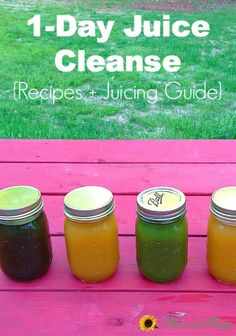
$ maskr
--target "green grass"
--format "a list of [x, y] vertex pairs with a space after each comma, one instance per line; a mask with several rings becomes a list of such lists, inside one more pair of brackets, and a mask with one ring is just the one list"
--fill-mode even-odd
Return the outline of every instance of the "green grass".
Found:
[[[211, 26], [211, 32], [208, 38], [202, 39], [190, 37], [182, 40], [177, 38], [157, 39], [149, 39], [142, 37], [130, 41], [120, 33], [125, 26], [131, 24], [133, 14], [139, 13], [149, 20], [158, 19], [162, 13], [151, 11], [135, 11], [129, 7], [132, 1], [119, 1], [119, 10], [112, 9], [118, 6], [118, 1], [103, 2], [102, 8], [96, 9], [100, 2], [95, 0], [89, 0], [80, 7], [72, 2], [71, 7], [66, 6], [64, 1], [55, 1], [50, 5], [46, 2], [28, 1], [27, 8], [17, 7], [17, 1], [0, 1], [0, 138], [7, 138], [130, 138], [193, 138], [236, 138], [236, 65], [235, 61], [236, 47], [236, 8], [227, 7], [205, 12], [171, 13], [172, 20], [185, 18], [191, 22], [198, 19], [207, 20]], [[175, 75], [163, 71], [154, 74], [142, 73], [131, 73], [109, 74], [105, 71], [95, 74], [88, 72], [81, 74], [77, 72], [61, 74], [54, 66], [54, 57], [58, 50], [66, 48], [72, 50], [85, 49], [88, 55], [99, 53], [104, 57], [114, 54], [129, 55], [136, 54], [144, 55], [156, 54], [162, 57], [171, 54], [178, 54], [182, 61], [181, 70]], [[84, 19], [98, 19], [107, 20], [115, 18], [116, 24], [110, 40], [105, 44], [97, 44], [95, 39], [81, 39], [77, 37], [66, 39], [57, 38], [53, 35], [45, 34], [39, 39], [33, 38], [31, 28], [27, 27], [26, 21], [37, 13], [42, 13], [43, 23], [51, 24], [56, 14], [69, 13]], [[50, 86], [62, 88], [83, 88], [86, 92], [93, 87], [100, 95], [96, 98], [87, 97], [82, 101], [72, 101], [62, 100], [54, 105], [50, 102], [37, 100], [33, 101], [24, 100], [13, 101], [13, 82], [21, 80], [27, 81], [31, 87], [39, 89]], [[220, 80], [223, 85], [223, 101], [180, 100], [172, 102], [163, 95], [163, 85], [172, 80], [177, 80], [187, 87], [194, 83], [200, 85], [205, 79], [212, 87]], [[138, 87], [146, 89], [160, 87], [159, 101], [154, 107], [143, 100], [133, 102], [124, 100], [116, 102], [105, 101], [101, 98], [105, 91], [105, 82], [112, 81], [112, 86]]]

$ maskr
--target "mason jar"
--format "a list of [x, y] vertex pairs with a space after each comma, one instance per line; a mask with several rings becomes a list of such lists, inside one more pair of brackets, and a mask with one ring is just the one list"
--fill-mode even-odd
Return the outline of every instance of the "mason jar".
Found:
[[179, 278], [185, 269], [187, 262], [188, 237], [186, 213], [186, 199], [184, 194], [180, 191], [176, 189], [168, 187], [155, 187], [142, 191], [137, 198], [137, 208], [136, 235], [136, 248], [137, 264], [142, 275], [148, 279], [155, 282], [168, 282]]
[[64, 201], [65, 219], [65, 236], [68, 260], [72, 273], [81, 280], [87, 282], [99, 282], [111, 277], [115, 272], [118, 266], [119, 258], [118, 235], [117, 219], [114, 213], [114, 205], [113, 194], [108, 189], [97, 186], [86, 186], [74, 190], [67, 194]]
[[225, 187], [214, 192], [212, 196], [210, 208], [211, 212], [208, 223], [207, 253], [207, 261], [209, 273], [216, 279], [221, 282], [228, 284], [236, 284], [236, 187]]
[[20, 281], [25, 281], [34, 279], [40, 277], [48, 270], [52, 260], [52, 250], [47, 218], [43, 208], [43, 203], [39, 189], [28, 186], [15, 186], [0, 190], [0, 267], [5, 274], [11, 278]]

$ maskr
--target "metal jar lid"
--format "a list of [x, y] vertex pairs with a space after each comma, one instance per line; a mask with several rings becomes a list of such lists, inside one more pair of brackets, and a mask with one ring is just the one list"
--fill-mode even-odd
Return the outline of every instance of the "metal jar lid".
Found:
[[73, 190], [67, 194], [64, 200], [64, 212], [67, 217], [75, 221], [93, 221], [98, 220], [107, 216], [113, 212], [114, 208], [114, 204], [113, 195], [111, 191], [103, 187], [97, 186], [85, 186]]
[[140, 217], [146, 221], [167, 224], [175, 221], [180, 218], [184, 216], [186, 212], [186, 198], [184, 194], [180, 191], [176, 189], [168, 187], [154, 187], [143, 191], [138, 195], [137, 200], [137, 212]]
[[219, 189], [214, 192], [212, 196], [210, 209], [215, 216], [221, 220], [223, 220], [232, 224], [236, 224], [236, 187], [232, 186], [228, 187], [226, 187]]
[[14, 186], [0, 190], [0, 223], [8, 225], [9, 224], [23, 224], [35, 219], [39, 214], [42, 210], [43, 206], [43, 202], [41, 196], [41, 194], [39, 190], [33, 187], [27, 186]]

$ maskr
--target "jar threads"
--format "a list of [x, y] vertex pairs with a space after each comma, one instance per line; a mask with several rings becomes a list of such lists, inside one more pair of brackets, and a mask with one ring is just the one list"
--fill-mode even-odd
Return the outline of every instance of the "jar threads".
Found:
[[14, 224], [18, 225], [32, 221], [39, 215], [43, 208], [43, 202], [40, 191], [34, 187], [26, 186], [15, 186], [0, 190], [0, 224]]
[[154, 187], [143, 191], [138, 195], [137, 200], [137, 214], [146, 221], [162, 223], [171, 223], [184, 216], [186, 212], [186, 199], [184, 194], [180, 191], [176, 189], [168, 187]]
[[102, 219], [112, 213], [114, 209], [114, 204], [113, 195], [110, 190], [103, 187], [97, 186], [88, 186], [84, 187], [81, 187], [73, 190], [67, 194], [64, 200], [64, 212], [66, 216], [72, 220], [79, 221], [90, 221]]
[[236, 225], [236, 187], [225, 187], [215, 191], [212, 195], [210, 209], [213, 214], [220, 220], [227, 222], [232, 225]]

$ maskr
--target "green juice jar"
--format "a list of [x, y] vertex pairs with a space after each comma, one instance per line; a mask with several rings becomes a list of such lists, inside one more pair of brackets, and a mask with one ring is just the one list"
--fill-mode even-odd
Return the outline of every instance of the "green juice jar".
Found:
[[162, 283], [171, 281], [180, 277], [186, 267], [187, 261], [188, 238], [186, 214], [186, 199], [184, 194], [180, 191], [176, 189], [167, 187], [155, 187], [144, 191], [139, 194], [137, 198], [137, 213], [138, 215], [136, 223], [136, 249], [137, 263], [140, 271], [143, 276], [152, 281]]
[[52, 260], [52, 250], [47, 218], [43, 210], [43, 202], [41, 196], [40, 191], [32, 187], [24, 186], [17, 186], [15, 187], [7, 188], [0, 191], [0, 266], [3, 272], [12, 279], [20, 281], [28, 281], [40, 277], [48, 270]]

